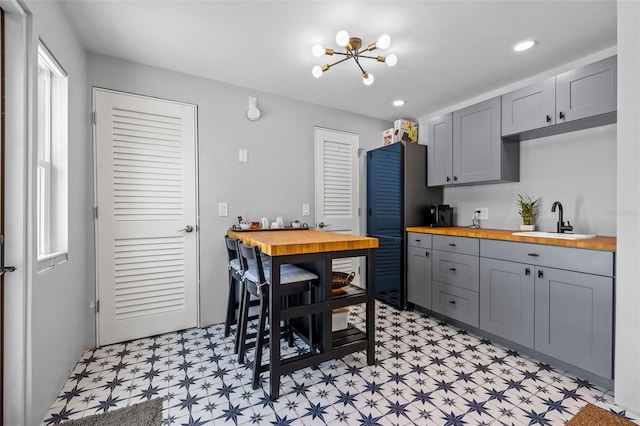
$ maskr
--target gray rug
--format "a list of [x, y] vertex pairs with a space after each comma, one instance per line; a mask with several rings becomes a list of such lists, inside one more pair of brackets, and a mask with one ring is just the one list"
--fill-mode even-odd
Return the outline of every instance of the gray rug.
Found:
[[123, 408], [70, 421], [63, 423], [66, 426], [162, 426], [162, 398], [157, 398]]

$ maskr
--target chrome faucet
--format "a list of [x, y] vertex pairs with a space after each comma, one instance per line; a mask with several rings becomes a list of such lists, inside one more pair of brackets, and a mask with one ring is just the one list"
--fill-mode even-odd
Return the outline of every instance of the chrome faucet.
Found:
[[562, 204], [558, 201], [557, 201], [553, 203], [551, 211], [554, 212], [556, 211], [556, 207], [558, 207], [559, 211], [559, 219], [557, 223], [557, 233], [563, 233], [566, 231], [573, 231], [573, 227], [571, 226], [569, 221], [568, 220], [566, 226], [563, 220], [563, 209]]

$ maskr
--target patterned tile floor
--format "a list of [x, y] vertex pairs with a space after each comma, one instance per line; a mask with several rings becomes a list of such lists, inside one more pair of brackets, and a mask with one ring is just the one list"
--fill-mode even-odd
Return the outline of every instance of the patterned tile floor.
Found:
[[[263, 390], [253, 391], [250, 384], [250, 364], [238, 364], [233, 353], [233, 335], [225, 339], [222, 325], [188, 330], [85, 351], [42, 423], [48, 425], [116, 409], [157, 397], [163, 398], [164, 425], [400, 425], [493, 425], [562, 425], [589, 401], [624, 417], [637, 419], [611, 404], [612, 396], [601, 389], [537, 361], [416, 312], [398, 310], [378, 301], [376, 312], [376, 366], [367, 366], [365, 353], [359, 353], [321, 364], [318, 369], [305, 369], [282, 378], [281, 397], [272, 403]], [[364, 309], [357, 307], [350, 312], [351, 324], [363, 323]], [[268, 389], [266, 372], [263, 376], [263, 388]], [[291, 350], [284, 343], [283, 352]]]

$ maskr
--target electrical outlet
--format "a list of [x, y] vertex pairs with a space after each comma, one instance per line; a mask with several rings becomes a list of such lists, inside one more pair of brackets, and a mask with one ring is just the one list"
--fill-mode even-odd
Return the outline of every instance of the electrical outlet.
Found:
[[480, 220], [488, 220], [488, 208], [477, 208], [473, 211], [479, 211], [478, 218]]
[[305, 216], [310, 216], [310, 205], [308, 204], [303, 204], [302, 207], [302, 215]]
[[228, 216], [228, 203], [224, 202], [220, 202], [222, 203], [218, 203], [218, 216], [220, 217], [224, 217]]

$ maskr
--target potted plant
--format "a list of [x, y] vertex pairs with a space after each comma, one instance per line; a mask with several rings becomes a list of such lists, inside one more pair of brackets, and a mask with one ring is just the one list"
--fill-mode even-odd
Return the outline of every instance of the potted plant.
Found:
[[520, 226], [520, 230], [525, 231], [535, 231], [535, 226], [532, 221], [537, 213], [539, 198], [533, 200], [528, 196], [524, 196], [518, 193], [518, 198], [517, 203], [519, 207], [519, 213], [522, 219], [522, 223]]

